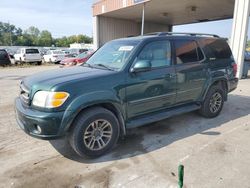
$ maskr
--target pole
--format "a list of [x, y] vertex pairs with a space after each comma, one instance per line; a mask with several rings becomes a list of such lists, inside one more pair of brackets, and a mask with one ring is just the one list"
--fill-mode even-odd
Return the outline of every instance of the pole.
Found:
[[12, 36], [10, 26], [10, 24], [8, 20], [9, 32], [9, 36], [10, 42], [10, 46], [12, 46]]
[[143, 3], [142, 17], [142, 21], [141, 30], [141, 34], [143, 37], [144, 33], [144, 29], [145, 15], [145, 3]]
[[231, 40], [231, 46], [234, 57], [235, 60], [238, 66], [238, 69], [237, 76], [240, 80], [242, 77], [243, 70], [244, 64], [244, 54], [246, 45], [247, 37], [247, 33], [249, 22], [250, 4], [250, 0], [235, 0], [234, 14], [232, 31]]
[[178, 170], [178, 175], [179, 183], [178, 181], [179, 187], [179, 188], [183, 188], [184, 174], [184, 166], [183, 165], [179, 165]]

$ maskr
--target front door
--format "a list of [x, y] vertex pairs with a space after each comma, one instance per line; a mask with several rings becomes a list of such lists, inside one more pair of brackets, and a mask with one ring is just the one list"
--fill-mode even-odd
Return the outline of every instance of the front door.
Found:
[[150, 71], [135, 73], [130, 73], [128, 77], [126, 90], [127, 102], [127, 115], [129, 119], [134, 118], [138, 116], [150, 113], [159, 111], [171, 107], [175, 103], [176, 93], [176, 77], [175, 70], [172, 64], [171, 55], [171, 47], [170, 42], [166, 40], [165, 41], [157, 41], [151, 42], [145, 45], [139, 54], [136, 58], [134, 64], [138, 61], [149, 61], [152, 67]]

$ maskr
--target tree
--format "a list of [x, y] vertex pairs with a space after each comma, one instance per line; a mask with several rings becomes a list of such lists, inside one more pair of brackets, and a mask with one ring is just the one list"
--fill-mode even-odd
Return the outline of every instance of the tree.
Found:
[[31, 26], [24, 32], [35, 37], [38, 37], [40, 33], [39, 29], [33, 26]]
[[46, 30], [42, 31], [41, 31], [37, 28], [33, 26], [29, 27], [28, 29], [24, 31], [20, 28], [18, 28], [12, 24], [0, 22], [0, 45], [3, 46], [13, 45], [20, 46], [51, 46], [52, 44], [59, 47], [69, 47], [70, 44], [75, 42], [80, 43], [92, 43], [92, 38], [89, 37], [85, 35], [74, 35], [67, 37], [63, 37], [55, 39], [54, 40], [50, 32]]
[[52, 44], [52, 39], [53, 41], [51, 33], [49, 31], [45, 30], [40, 33], [39, 42], [38, 41], [40, 47], [41, 46], [51, 46]]
[[31, 37], [32, 41], [32, 46], [39, 46], [39, 40], [40, 30], [37, 28], [33, 26], [30, 27], [23, 33], [30, 36], [28, 37]]

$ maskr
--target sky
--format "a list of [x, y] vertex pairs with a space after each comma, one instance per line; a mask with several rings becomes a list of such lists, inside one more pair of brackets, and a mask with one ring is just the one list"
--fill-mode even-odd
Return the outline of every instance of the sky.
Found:
[[[1, 0], [0, 13], [0, 21], [4, 22], [8, 22], [17, 26], [25, 30], [30, 26], [34, 26], [39, 28], [39, 30], [49, 30], [55, 38], [64, 36], [68, 36], [78, 34], [85, 34], [92, 37], [92, 4], [93, 0]], [[211, 33], [220, 35], [220, 36], [229, 38], [231, 34], [232, 24], [232, 19], [228, 20], [209, 22], [204, 23], [175, 26], [174, 29], [175, 32], [192, 32]], [[250, 36], [250, 28], [248, 31], [248, 36]]]
[[77, 34], [85, 34], [92, 37], [92, 0], [1, 0], [0, 13], [0, 21], [4, 22], [8, 22], [14, 25], [23, 29], [26, 29], [30, 26], [34, 26], [42, 30], [46, 30], [50, 31], [55, 38]]

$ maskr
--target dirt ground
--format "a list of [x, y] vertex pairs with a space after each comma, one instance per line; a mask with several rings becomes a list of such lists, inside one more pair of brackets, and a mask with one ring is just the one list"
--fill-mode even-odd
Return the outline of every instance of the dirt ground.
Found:
[[78, 158], [63, 139], [50, 142], [33, 138], [25, 134], [16, 124], [13, 104], [14, 98], [18, 95], [20, 79], [28, 75], [45, 70], [58, 68], [58, 66], [36, 66], [34, 67], [0, 69], [0, 84], [1, 88], [0, 97], [0, 187], [54, 187], [76, 187], [80, 188], [95, 187], [172, 187], [177, 187], [178, 165], [182, 163], [185, 167], [184, 185], [189, 188], [227, 188], [250, 187], [250, 79], [241, 80], [238, 89], [230, 94], [228, 99], [220, 116], [214, 119], [205, 119], [194, 112], [185, 114], [139, 128], [130, 130], [125, 140], [121, 140], [112, 152], [98, 159]]

